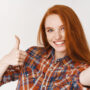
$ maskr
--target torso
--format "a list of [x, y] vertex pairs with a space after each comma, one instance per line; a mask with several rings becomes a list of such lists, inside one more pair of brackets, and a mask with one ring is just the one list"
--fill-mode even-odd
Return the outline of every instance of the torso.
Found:
[[[83, 86], [80, 84], [79, 79], [79, 75], [81, 71], [88, 67], [88, 65], [84, 63], [80, 63], [72, 61], [68, 56], [67, 56], [63, 58], [58, 60], [54, 60], [53, 56], [52, 55], [48, 58], [46, 58], [50, 55], [51, 51], [50, 50], [47, 56], [47, 53], [43, 51], [42, 54], [38, 55], [32, 52], [31, 54], [33, 54], [27, 61], [26, 65], [25, 63], [24, 71], [23, 69], [19, 79], [17, 90], [29, 90], [27, 89], [36, 90], [83, 90]], [[36, 49], [34, 50], [32, 49], [35, 53], [38, 49], [36, 51]]]

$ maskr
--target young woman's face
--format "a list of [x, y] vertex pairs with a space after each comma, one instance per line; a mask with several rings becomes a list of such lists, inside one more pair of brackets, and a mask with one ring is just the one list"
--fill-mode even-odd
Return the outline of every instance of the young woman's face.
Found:
[[65, 52], [66, 51], [65, 42], [65, 31], [63, 23], [58, 15], [54, 14], [47, 16], [45, 23], [45, 30], [47, 38], [48, 41], [50, 45], [54, 48], [56, 52]]

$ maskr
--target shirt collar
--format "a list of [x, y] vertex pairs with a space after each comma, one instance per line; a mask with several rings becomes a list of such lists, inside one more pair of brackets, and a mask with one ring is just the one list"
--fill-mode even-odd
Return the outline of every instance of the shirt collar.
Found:
[[[48, 51], [48, 56], [47, 57], [48, 59], [52, 57], [53, 61], [55, 58], [55, 50], [56, 49], [52, 48]], [[61, 61], [65, 59], [69, 59], [71, 58], [67, 55], [63, 57], [56, 60], [54, 61], [58, 62]]]

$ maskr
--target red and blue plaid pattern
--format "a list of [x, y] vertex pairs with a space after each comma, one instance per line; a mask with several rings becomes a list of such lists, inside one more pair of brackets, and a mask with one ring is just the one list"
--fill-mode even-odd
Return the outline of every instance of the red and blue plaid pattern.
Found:
[[10, 81], [14, 81], [18, 79], [18, 84], [16, 90], [83, 90], [83, 86], [80, 84], [79, 80], [79, 76], [80, 72], [86, 69], [86, 68], [90, 66], [88, 64], [76, 62], [70, 59], [69, 56], [66, 56], [62, 58], [55, 60], [54, 57], [54, 49], [49, 49], [47, 52], [44, 48], [36, 47], [32, 47], [28, 49], [25, 51], [29, 54], [28, 55], [26, 58], [23, 66], [9, 66], [7, 70], [4, 74], [1, 83], [0, 81], [0, 85], [1, 85]]

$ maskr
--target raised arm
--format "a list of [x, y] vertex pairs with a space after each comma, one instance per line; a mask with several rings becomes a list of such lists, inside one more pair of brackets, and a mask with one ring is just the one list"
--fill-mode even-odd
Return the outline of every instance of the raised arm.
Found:
[[5, 55], [0, 61], [0, 82], [1, 80], [0, 85], [1, 85], [8, 82], [12, 80], [14, 80], [18, 79], [19, 74], [20, 72], [21, 66], [22, 66], [27, 55], [27, 53], [25, 51], [19, 50], [20, 39], [16, 36], [15, 35], [16, 41], [16, 43], [14, 47], [9, 54]]

